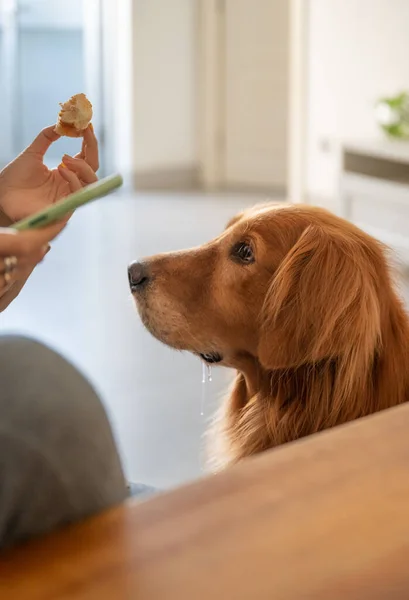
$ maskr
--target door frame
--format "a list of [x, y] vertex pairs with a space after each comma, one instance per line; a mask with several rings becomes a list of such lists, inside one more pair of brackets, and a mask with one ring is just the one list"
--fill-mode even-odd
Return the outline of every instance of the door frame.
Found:
[[[199, 0], [199, 57], [198, 64], [200, 85], [198, 99], [199, 163], [200, 180], [203, 187], [210, 190], [223, 187], [223, 95], [223, 80], [225, 76], [225, 67], [223, 59], [223, 33], [225, 13], [225, 0]], [[288, 0], [290, 13], [289, 40], [290, 47], [289, 76], [288, 168], [287, 195], [291, 202], [299, 203], [305, 201], [305, 191], [308, 91], [308, 32], [309, 0]]]
[[92, 100], [94, 110], [93, 123], [95, 131], [100, 143], [100, 163], [101, 173], [103, 174], [105, 170], [107, 160], [105, 138], [105, 121], [104, 117], [105, 109], [105, 75], [103, 61], [103, 42], [104, 38], [103, 23], [103, 0], [83, 0], [83, 24], [84, 46], [85, 78], [86, 89], [84, 91], [88, 97]]
[[199, 37], [198, 79], [199, 85], [197, 118], [197, 129], [199, 133], [199, 176], [201, 185], [206, 189], [216, 189], [222, 187], [223, 173], [223, 128], [222, 124], [223, 88], [223, 78], [224, 74], [223, 55], [224, 0], [199, 0], [199, 6]]
[[[104, 152], [104, 170], [108, 172], [119, 171], [123, 174], [126, 183], [130, 182], [133, 165], [133, 148], [132, 144], [133, 126], [132, 110], [133, 88], [133, 24], [135, 16], [134, 0], [84, 0], [86, 10], [98, 17], [99, 27], [88, 26], [87, 48], [86, 54], [89, 58], [86, 68], [87, 78], [91, 98], [94, 91], [101, 99], [101, 105], [98, 109], [99, 136]], [[98, 65], [93, 61], [92, 56], [98, 56]]]

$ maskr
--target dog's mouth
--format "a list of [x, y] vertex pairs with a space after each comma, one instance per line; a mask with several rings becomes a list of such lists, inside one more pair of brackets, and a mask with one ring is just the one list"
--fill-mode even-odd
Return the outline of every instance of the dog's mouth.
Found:
[[213, 352], [211, 353], [201, 353], [200, 356], [202, 360], [209, 364], [213, 364], [220, 363], [223, 359], [223, 358], [219, 353]]

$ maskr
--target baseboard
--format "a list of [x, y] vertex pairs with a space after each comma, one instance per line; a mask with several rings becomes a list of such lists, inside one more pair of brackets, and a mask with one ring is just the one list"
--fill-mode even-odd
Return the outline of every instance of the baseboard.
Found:
[[264, 195], [268, 198], [286, 198], [286, 191], [284, 187], [271, 187], [252, 185], [236, 185], [232, 184], [216, 186], [209, 189], [204, 186], [200, 176], [200, 171], [199, 166], [193, 165], [183, 167], [167, 167], [149, 170], [135, 171], [132, 176], [133, 188], [137, 191], [196, 191], [200, 190], [205, 191], [211, 191], [217, 193], [228, 193]]
[[151, 170], [137, 171], [133, 173], [133, 186], [135, 190], [140, 191], [165, 191], [163, 190], [176, 191], [195, 190], [200, 188], [199, 181], [199, 170], [197, 166], [193, 165], [192, 166], [180, 167], [160, 168]]

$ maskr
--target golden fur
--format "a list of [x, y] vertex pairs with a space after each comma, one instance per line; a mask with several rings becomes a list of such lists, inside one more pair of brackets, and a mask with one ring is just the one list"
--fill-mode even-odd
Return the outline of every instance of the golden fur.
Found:
[[[238, 370], [236, 381], [216, 420], [217, 440], [217, 467], [223, 467], [247, 456], [407, 401], [409, 397], [409, 337], [408, 318], [392, 284], [384, 249], [380, 243], [348, 222], [318, 208], [289, 205], [285, 206], [270, 205], [254, 208], [234, 218], [219, 237], [200, 247], [181, 252], [159, 255], [143, 262], [149, 283], [142, 289], [134, 292], [140, 314], [145, 325], [157, 338], [170, 346], [200, 354], [214, 354], [222, 358], [221, 364]], [[232, 249], [242, 242], [251, 246], [255, 261], [244, 265], [232, 257]]]

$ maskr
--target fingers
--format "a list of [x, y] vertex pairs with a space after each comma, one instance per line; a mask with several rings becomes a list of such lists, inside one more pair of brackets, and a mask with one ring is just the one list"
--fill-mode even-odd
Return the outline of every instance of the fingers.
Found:
[[58, 168], [59, 173], [69, 185], [71, 193], [78, 191], [83, 187], [97, 181], [98, 179], [96, 173], [99, 167], [99, 162], [98, 143], [91, 123], [84, 132], [81, 152], [74, 157], [65, 154]]
[[25, 151], [28, 152], [38, 154], [43, 157], [49, 148], [51, 144], [60, 138], [59, 134], [54, 131], [55, 126], [51, 126], [42, 130], [32, 143]]
[[6, 249], [0, 258], [0, 298], [12, 287], [14, 283], [25, 281], [35, 266], [42, 261], [45, 255], [48, 251], [47, 245], [41, 245], [42, 239], [40, 235], [38, 242], [34, 244], [31, 243], [27, 244], [26, 236], [21, 233], [8, 234], [4, 230], [0, 230], [0, 242], [4, 248], [6, 243]]
[[15, 269], [11, 272], [4, 272], [0, 273], [0, 297], [3, 292], [9, 289], [16, 282], [24, 280], [29, 276], [35, 267], [44, 257], [42, 256], [35, 261], [30, 262], [26, 262], [20, 265]]
[[79, 180], [88, 185], [88, 184], [96, 182], [98, 179], [94, 171], [90, 165], [84, 160], [79, 158], [74, 158], [64, 154], [63, 163], [68, 169], [72, 171], [78, 176]]
[[79, 158], [85, 160], [95, 173], [99, 168], [99, 155], [98, 142], [92, 125], [91, 123], [84, 132], [83, 136], [83, 140], [81, 152], [74, 157]]
[[11, 287], [15, 282], [23, 283], [26, 280], [36, 265], [42, 261], [50, 249], [49, 242], [55, 238], [66, 225], [66, 220], [42, 229], [21, 232], [8, 228], [0, 228], [0, 297], [2, 297]]
[[84, 134], [85, 156], [86, 162], [90, 165], [94, 172], [98, 171], [99, 167], [99, 153], [98, 142], [92, 124], [90, 124], [88, 128], [85, 130]]
[[3, 297], [13, 285], [16, 281], [21, 285], [29, 276], [37, 264], [41, 262], [50, 249], [49, 242], [54, 239], [65, 225], [65, 223], [59, 223], [47, 228], [24, 232], [18, 232], [9, 228], [5, 229], [0, 229], [0, 297]]
[[3, 298], [6, 293], [10, 291], [14, 284], [18, 283], [21, 286], [28, 278], [38, 263], [41, 262], [41, 259], [35, 263], [28, 265], [23, 268], [16, 269], [11, 273], [0, 274], [0, 298]]
[[66, 226], [66, 220], [49, 226], [44, 228], [34, 230], [19, 232], [10, 228], [0, 228], [0, 257], [3, 257], [3, 262], [5, 257], [16, 256], [20, 262], [21, 260], [32, 263], [38, 261], [39, 257], [43, 257], [48, 250], [48, 245], [61, 231]]
[[71, 194], [83, 188], [83, 186], [77, 175], [72, 171], [68, 169], [65, 165], [59, 165], [58, 170], [61, 176], [68, 182]]

